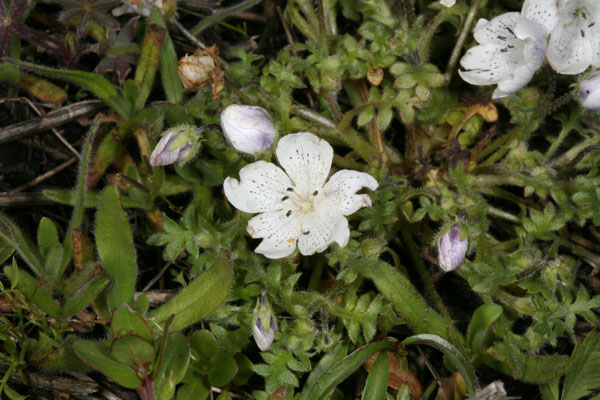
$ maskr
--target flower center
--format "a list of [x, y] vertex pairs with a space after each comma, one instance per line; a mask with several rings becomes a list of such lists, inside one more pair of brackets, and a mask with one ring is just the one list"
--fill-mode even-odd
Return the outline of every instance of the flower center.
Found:
[[312, 201], [308, 200], [305, 200], [300, 203], [300, 211], [304, 213], [306, 213], [310, 212], [314, 210], [314, 207]]

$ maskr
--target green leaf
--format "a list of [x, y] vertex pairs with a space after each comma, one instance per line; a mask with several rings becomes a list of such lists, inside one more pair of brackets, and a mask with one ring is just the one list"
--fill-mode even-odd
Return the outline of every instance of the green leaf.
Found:
[[234, 377], [238, 370], [235, 360], [230, 355], [223, 351], [219, 351], [210, 358], [211, 368], [207, 376], [209, 383], [213, 386], [222, 387], [229, 383]]
[[114, 310], [111, 321], [111, 329], [112, 337], [115, 338], [129, 334], [134, 334], [150, 342], [154, 341], [154, 337], [145, 319], [140, 314], [127, 304], [121, 304]]
[[166, 29], [159, 25], [152, 23], [147, 26], [147, 28], [142, 46], [139, 60], [135, 76], [135, 82], [139, 90], [139, 94], [136, 100], [135, 106], [135, 110], [140, 110], [144, 107], [154, 83], [155, 76], [159, 66], [161, 50], [163, 45]]
[[396, 311], [407, 323], [410, 327], [418, 333], [433, 333], [442, 337], [450, 339], [445, 320], [429, 306], [425, 302], [415, 289], [408, 279], [397, 270], [387, 263], [380, 261], [372, 264], [366, 265], [361, 269], [361, 273], [373, 281], [383, 296], [392, 303]]
[[571, 366], [572, 362], [571, 357], [560, 355], [537, 355], [522, 353], [513, 345], [505, 343], [497, 343], [487, 351], [500, 362], [495, 365], [497, 369], [504, 373], [524, 381], [538, 384], [549, 382], [561, 376], [567, 372]]
[[167, 334], [166, 340], [162, 347], [161, 356], [158, 368], [155, 367], [154, 382], [156, 400], [168, 400], [172, 399], [175, 392], [176, 385], [181, 382], [186, 374], [191, 356], [190, 344], [185, 336], [177, 333]]
[[10, 242], [4, 237], [0, 234], [0, 265], [4, 264], [8, 259], [14, 252], [14, 248]]
[[315, 385], [310, 391], [307, 397], [309, 399], [323, 399], [331, 390], [345, 379], [357, 369], [372, 355], [379, 351], [388, 350], [392, 349], [392, 343], [382, 341], [380, 342], [374, 342], [366, 346], [360, 348], [338, 361], [327, 370], [321, 377]]
[[566, 374], [564, 380], [561, 400], [575, 400], [583, 398], [587, 396], [594, 390], [600, 388], [600, 335], [596, 330], [587, 335], [583, 341], [579, 341], [576, 346], [571, 357], [573, 360], [573, 364]]
[[178, 60], [173, 42], [167, 31], [163, 44], [160, 62], [160, 68], [161, 80], [166, 97], [169, 102], [176, 104], [181, 104], [183, 101], [183, 86], [177, 72], [178, 64]]
[[389, 375], [389, 361], [387, 352], [380, 353], [367, 378], [365, 387], [361, 399], [366, 400], [374, 399], [375, 400], [385, 400], [387, 395], [387, 391]]
[[312, 389], [320, 379], [322, 375], [326, 373], [331, 367], [335, 363], [342, 359], [347, 354], [348, 348], [348, 344], [345, 342], [339, 342], [332, 351], [324, 355], [314, 368], [308, 377], [298, 400], [307, 400], [310, 392]]
[[198, 330], [192, 333], [189, 338], [191, 345], [192, 349], [196, 352], [199, 357], [205, 359], [209, 359], [219, 351], [219, 345], [213, 333], [206, 329], [201, 329], [203, 330]]
[[417, 335], [411, 336], [401, 341], [404, 346], [412, 344], [425, 344], [433, 347], [443, 352], [463, 376], [467, 390], [467, 392], [470, 397], [475, 394], [475, 378], [473, 368], [461, 352], [454, 346], [446, 340], [437, 335], [427, 334], [421, 334]]
[[155, 356], [154, 344], [145, 340], [138, 336], [132, 334], [114, 339], [111, 344], [110, 352], [114, 358], [117, 361], [137, 369], [141, 366], [145, 367], [154, 362]]
[[111, 280], [105, 275], [98, 275], [85, 284], [84, 286], [67, 300], [62, 309], [62, 314], [64, 317], [68, 317], [77, 313], [89, 305], [108, 284]]
[[177, 391], [177, 400], [205, 400], [209, 396], [211, 388], [209, 384], [203, 379], [197, 379], [191, 383], [186, 383], [180, 387]]
[[199, 276], [179, 292], [176, 296], [160, 307], [151, 312], [150, 316], [155, 319], [158, 323], [165, 323], [172, 315], [176, 315], [170, 328], [174, 330], [180, 330], [202, 320], [217, 308], [225, 299], [229, 291], [233, 281], [233, 275], [228, 254], [223, 251], [210, 269]]
[[485, 350], [488, 344], [489, 346], [488, 339], [493, 323], [502, 315], [503, 310], [501, 306], [493, 303], [491, 304], [485, 304], [479, 307], [473, 314], [467, 330], [467, 344], [473, 353], [477, 354]]
[[17, 252], [21, 257], [29, 266], [37, 276], [41, 278], [45, 276], [44, 270], [43, 259], [36, 245], [31, 240], [15, 223], [4, 215], [0, 214], [0, 236], [14, 247]]
[[127, 388], [136, 389], [140, 387], [142, 383], [135, 370], [119, 362], [111, 355], [108, 343], [84, 340], [77, 340], [72, 344], [72, 348], [75, 354], [83, 361], [91, 367], [97, 370], [120, 385]]
[[126, 120], [130, 117], [132, 110], [132, 105], [123, 98], [119, 93], [116, 87], [111, 84], [107, 79], [95, 73], [83, 71], [69, 71], [51, 68], [15, 59], [4, 58], [4, 61], [14, 64], [24, 69], [53, 78], [66, 80], [82, 87], [90, 91], [103, 101], [117, 113]]
[[37, 237], [37, 241], [41, 255], [45, 257], [53, 247], [59, 244], [59, 240], [58, 231], [54, 223], [50, 219], [46, 217], [42, 217], [38, 226]]
[[96, 244], [98, 253], [106, 271], [111, 276], [112, 282], [107, 293], [110, 309], [122, 303], [133, 304], [133, 298], [135, 287], [137, 269], [136, 256], [132, 235], [126, 214], [122, 208], [117, 190], [109, 185], [102, 194], [96, 217]]
[[39, 284], [37, 280], [28, 273], [17, 267], [15, 262], [13, 265], [5, 267], [4, 271], [5, 275], [9, 277], [11, 281], [11, 286], [15, 287], [25, 292], [27, 296], [31, 296], [31, 299], [35, 305], [53, 317], [57, 317], [62, 316], [58, 305], [44, 286]]

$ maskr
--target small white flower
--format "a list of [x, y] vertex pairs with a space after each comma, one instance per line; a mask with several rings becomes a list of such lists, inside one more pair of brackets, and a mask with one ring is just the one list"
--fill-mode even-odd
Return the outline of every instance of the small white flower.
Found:
[[440, 4], [444, 6], [449, 8], [450, 7], [454, 6], [456, 2], [456, 0], [440, 0]]
[[223, 133], [227, 141], [237, 150], [245, 153], [252, 154], [269, 149], [274, 142], [276, 130], [268, 115], [266, 110], [260, 107], [244, 105], [237, 105], [233, 104], [225, 108], [221, 113], [220, 121]]
[[253, 336], [257, 345], [261, 351], [267, 351], [273, 342], [275, 333], [277, 326], [273, 312], [267, 298], [266, 290], [263, 285], [261, 289], [261, 296], [254, 311], [253, 324]]
[[600, 66], [600, 0], [559, 0], [558, 17], [558, 23], [552, 31], [548, 47], [547, 58], [552, 67], [558, 72], [564, 74], [577, 74], [583, 72], [591, 65], [596, 67]]
[[438, 248], [438, 256], [439, 266], [446, 272], [456, 269], [464, 259], [468, 248], [468, 239], [462, 240], [460, 238], [460, 229], [459, 225], [455, 224], [444, 235], [440, 237], [437, 244]]
[[149, 162], [153, 166], [162, 166], [184, 161], [193, 147], [194, 143], [196, 127], [187, 125], [182, 125], [171, 128], [165, 132], [151, 154]]
[[584, 108], [591, 109], [591, 110], [600, 111], [600, 71], [595, 71], [583, 80], [580, 84], [578, 94]]
[[541, 26], [534, 22], [520, 16], [519, 12], [509, 12], [494, 18], [490, 21], [480, 19], [475, 28], [474, 37], [480, 45], [474, 47], [468, 50], [461, 60], [461, 64], [467, 71], [459, 70], [459, 74], [466, 82], [476, 85], [482, 85], [499, 84], [493, 95], [494, 99], [505, 97], [519, 90], [529, 82], [535, 72], [541, 65], [544, 59], [546, 48], [546, 34]]
[[260, 161], [248, 165], [240, 170], [240, 181], [228, 177], [223, 184], [225, 195], [234, 206], [242, 211], [250, 213], [262, 213], [250, 219], [247, 229], [252, 237], [263, 239], [255, 251], [270, 258], [281, 258], [290, 255], [298, 245], [301, 254], [308, 255], [324, 251], [331, 243], [336, 242], [342, 247], [347, 245], [350, 234], [346, 217], [364, 206], [371, 206], [371, 200], [367, 194], [355, 194], [364, 186], [374, 191], [378, 186], [377, 182], [370, 174], [348, 170], [337, 171], [326, 183], [333, 157], [333, 150], [329, 143], [308, 132], [285, 135], [278, 143], [276, 154], [280, 164], [286, 172], [270, 162]]

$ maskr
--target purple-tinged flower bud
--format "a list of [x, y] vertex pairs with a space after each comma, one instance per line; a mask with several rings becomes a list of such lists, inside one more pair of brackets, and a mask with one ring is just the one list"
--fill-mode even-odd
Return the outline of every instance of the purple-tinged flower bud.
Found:
[[269, 149], [274, 142], [276, 130], [265, 109], [260, 107], [234, 104], [227, 107], [221, 112], [221, 127], [226, 140], [230, 143], [232, 147], [241, 152], [252, 154]]
[[459, 225], [455, 224], [438, 240], [438, 256], [439, 266], [446, 272], [456, 269], [464, 259], [468, 248], [468, 239], [462, 240], [460, 238], [460, 229]]
[[261, 351], [266, 351], [271, 345], [274, 339], [275, 331], [277, 327], [270, 305], [268, 302], [266, 294], [266, 290], [263, 286], [261, 289], [261, 297], [254, 311], [253, 332], [253, 336], [257, 345]]
[[600, 111], [600, 71], [595, 71], [584, 79], [580, 84], [578, 94], [584, 108], [596, 111]]
[[194, 145], [196, 137], [195, 133], [196, 127], [188, 125], [181, 125], [172, 128], [166, 131], [165, 132], [153, 151], [150, 157], [150, 164], [153, 166], [162, 166], [184, 161], [192, 149]]

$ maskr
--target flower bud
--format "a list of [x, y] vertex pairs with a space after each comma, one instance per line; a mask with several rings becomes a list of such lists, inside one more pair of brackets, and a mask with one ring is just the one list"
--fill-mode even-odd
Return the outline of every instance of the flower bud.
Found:
[[464, 259], [468, 248], [468, 239], [462, 240], [460, 238], [460, 229], [459, 225], [455, 224], [438, 240], [438, 259], [440, 267], [447, 272], [456, 269]]
[[185, 89], [190, 90], [196, 90], [212, 84], [213, 97], [217, 98], [218, 92], [224, 88], [224, 74], [217, 62], [217, 58], [219, 51], [216, 45], [203, 49], [196, 50], [192, 56], [186, 55], [180, 59], [177, 72]]
[[221, 112], [221, 125], [224, 136], [231, 146], [237, 150], [245, 153], [252, 154], [266, 150], [273, 144], [275, 137], [275, 128], [268, 115], [265, 109], [260, 107], [234, 104], [227, 107]]
[[455, 0], [440, 0], [441, 5], [442, 5], [449, 8], [450, 7], [454, 6], [456, 2]]
[[261, 351], [266, 351], [271, 345], [274, 339], [275, 330], [277, 329], [276, 323], [269, 303], [266, 296], [266, 290], [263, 285], [261, 289], [261, 297], [254, 311], [253, 334], [256, 343]]
[[195, 142], [196, 136], [195, 134], [196, 128], [189, 125], [180, 125], [172, 128], [166, 131], [150, 155], [150, 164], [153, 166], [162, 166], [184, 161], [193, 147]]
[[584, 79], [580, 84], [578, 94], [584, 108], [590, 109], [591, 110], [600, 111], [600, 71], [595, 71]]

